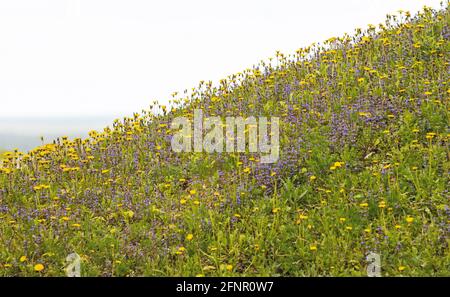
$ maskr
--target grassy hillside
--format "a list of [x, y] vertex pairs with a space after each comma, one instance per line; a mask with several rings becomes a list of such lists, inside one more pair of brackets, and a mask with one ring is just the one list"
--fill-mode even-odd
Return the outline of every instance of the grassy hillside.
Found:
[[[65, 256], [75, 251], [82, 257], [82, 275], [132, 276], [139, 275], [175, 276], [259, 275], [306, 276], [330, 275], [337, 276], [366, 275], [366, 255], [372, 251], [381, 255], [382, 275], [450, 275], [449, 112], [449, 10], [445, 8], [439, 12], [428, 9], [414, 17], [406, 13], [388, 18], [385, 24], [356, 31], [354, 35], [330, 39], [323, 43], [299, 50], [293, 55], [277, 54], [274, 60], [233, 75], [217, 84], [202, 81], [190, 96], [183, 97], [175, 94], [170, 107], [153, 104], [151, 110], [117, 121], [103, 131], [92, 131], [88, 139], [61, 139], [56, 143], [37, 148], [26, 154], [13, 152], [3, 162], [0, 175], [0, 275], [64, 275]], [[261, 164], [259, 154], [241, 153], [174, 153], [169, 142], [174, 132], [170, 127], [171, 120], [178, 116], [192, 117], [194, 108], [201, 108], [206, 115], [280, 117], [281, 160], [273, 164]]]

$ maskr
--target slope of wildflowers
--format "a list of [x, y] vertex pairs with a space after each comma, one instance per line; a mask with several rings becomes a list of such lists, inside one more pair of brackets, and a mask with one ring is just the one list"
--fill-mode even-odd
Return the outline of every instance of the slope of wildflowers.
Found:
[[[221, 81], [217, 86], [204, 81], [187, 96], [175, 95], [169, 107], [153, 104], [149, 110], [115, 122], [100, 132], [92, 131], [88, 139], [61, 139], [26, 153], [10, 152], [5, 154], [0, 169], [0, 276], [63, 276], [66, 255], [75, 252], [81, 256], [81, 274], [87, 276], [131, 276], [146, 275], [169, 276], [278, 276], [339, 276], [366, 275], [367, 253], [374, 252], [381, 256], [382, 275], [450, 275], [449, 98], [449, 7], [436, 11], [426, 8], [416, 17], [404, 12], [388, 18], [385, 24], [357, 30], [354, 35], [330, 39], [287, 56], [280, 53], [269, 63], [264, 62]], [[169, 128], [172, 119], [179, 116], [191, 117], [195, 108], [201, 108], [207, 116], [280, 116], [280, 160], [273, 164], [260, 164], [258, 154], [242, 153], [174, 153], [170, 141], [174, 131]]]

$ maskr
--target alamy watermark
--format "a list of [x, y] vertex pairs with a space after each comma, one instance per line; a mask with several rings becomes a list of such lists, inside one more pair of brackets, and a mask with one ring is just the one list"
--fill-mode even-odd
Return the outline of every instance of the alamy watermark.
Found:
[[[261, 163], [274, 163], [278, 161], [280, 148], [279, 139], [279, 126], [280, 122], [278, 117], [270, 117], [270, 123], [266, 117], [257, 117], [251, 116], [246, 118], [240, 117], [226, 117], [224, 122], [219, 116], [209, 117], [204, 117], [202, 109], [195, 109], [193, 119], [193, 127], [190, 119], [186, 117], [178, 117], [173, 120], [171, 124], [171, 129], [180, 130], [173, 135], [171, 143], [173, 151], [178, 152], [206, 152], [211, 153], [216, 152], [220, 153], [225, 151], [229, 153], [240, 152], [247, 152], [247, 145], [249, 153], [260, 153], [260, 159]], [[270, 133], [268, 130], [270, 125]]]
[[66, 275], [69, 277], [80, 277], [81, 275], [81, 257], [76, 253], [71, 253], [66, 257], [66, 261], [67, 265], [65, 269]]
[[367, 273], [368, 277], [381, 277], [381, 259], [380, 254], [372, 252], [367, 255], [366, 259], [368, 263], [367, 269]]

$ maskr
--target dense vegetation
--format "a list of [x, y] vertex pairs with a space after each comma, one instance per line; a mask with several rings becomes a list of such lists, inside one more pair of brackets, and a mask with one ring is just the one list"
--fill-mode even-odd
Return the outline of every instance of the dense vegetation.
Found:
[[[155, 104], [133, 117], [117, 120], [103, 131], [92, 131], [88, 139], [61, 139], [26, 153], [7, 152], [0, 171], [0, 276], [64, 275], [65, 257], [74, 251], [82, 257], [82, 275], [128, 276], [141, 275], [173, 276], [260, 275], [307, 276], [330, 275], [337, 276], [366, 275], [366, 255], [372, 251], [381, 255], [382, 275], [450, 275], [449, 110], [449, 12], [447, 7], [437, 12], [427, 8], [416, 17], [404, 12], [388, 18], [385, 24], [356, 30], [355, 35], [329, 39], [323, 43], [300, 49], [293, 56], [277, 53], [276, 57], [214, 84], [202, 81], [192, 92], [174, 96], [168, 107]], [[208, 115], [229, 116], [234, 115], [280, 117], [281, 153], [279, 163], [261, 165], [258, 154], [242, 153], [174, 153], [169, 142], [174, 132], [170, 127], [171, 120], [178, 116], [191, 117], [194, 108], [200, 108]]]

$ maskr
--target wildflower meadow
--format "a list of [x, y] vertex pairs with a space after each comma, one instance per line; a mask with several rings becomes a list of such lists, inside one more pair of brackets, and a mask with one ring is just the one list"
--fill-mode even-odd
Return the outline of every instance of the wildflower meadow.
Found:
[[[87, 139], [70, 139], [65, 136], [27, 152], [11, 151], [2, 153], [0, 172], [0, 276], [66, 276], [73, 259], [78, 259], [80, 276], [368, 276], [368, 254], [378, 255], [381, 276], [450, 276], [450, 160], [449, 7], [438, 10], [426, 8], [416, 16], [404, 11], [388, 16], [385, 23], [355, 30], [352, 34], [332, 38], [288, 54], [277, 52], [274, 57], [217, 82], [202, 81], [196, 88], [173, 94], [169, 104], [151, 103], [148, 109], [115, 121], [101, 131], [91, 131]], [[181, 132], [172, 123], [181, 116], [189, 126], [193, 122], [194, 110], [201, 110], [204, 116], [219, 118], [215, 125], [228, 134], [226, 117], [267, 118], [267, 141], [274, 140], [270, 120], [279, 119], [279, 152], [273, 162], [260, 162], [264, 154], [250, 149], [252, 124], [244, 126], [244, 133], [236, 133], [226, 141], [244, 138], [245, 150], [175, 151], [172, 146], [174, 135]], [[185, 142], [195, 138], [186, 135]]]

